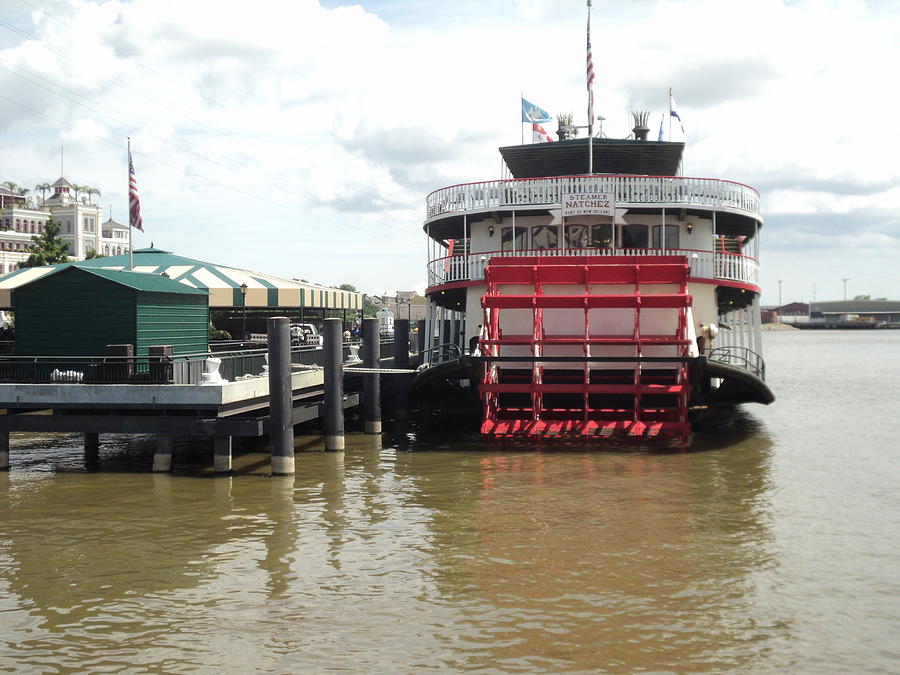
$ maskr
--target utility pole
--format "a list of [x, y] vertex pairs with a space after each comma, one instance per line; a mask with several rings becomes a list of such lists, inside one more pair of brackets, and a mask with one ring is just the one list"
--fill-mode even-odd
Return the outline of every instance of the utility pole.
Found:
[[782, 303], [782, 288], [783, 280], [778, 280], [779, 294], [779, 298], [778, 303], [779, 309], [783, 306]]
[[847, 300], [847, 283], [849, 279], [850, 278], [844, 278], [842, 279], [843, 283], [843, 299], [845, 303]]

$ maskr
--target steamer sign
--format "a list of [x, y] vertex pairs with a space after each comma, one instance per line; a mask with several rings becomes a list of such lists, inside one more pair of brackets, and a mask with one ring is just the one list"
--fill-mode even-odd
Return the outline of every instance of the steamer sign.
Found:
[[564, 195], [562, 203], [562, 217], [578, 216], [583, 215], [594, 215], [613, 216], [615, 211], [615, 203], [612, 195], [605, 193], [569, 193]]

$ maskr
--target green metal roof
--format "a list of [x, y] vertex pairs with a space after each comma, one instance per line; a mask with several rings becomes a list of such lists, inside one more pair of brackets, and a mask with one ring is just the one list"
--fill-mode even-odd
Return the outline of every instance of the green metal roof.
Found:
[[[109, 256], [51, 266], [19, 269], [0, 278], [0, 308], [12, 307], [12, 293], [16, 288], [54, 271], [74, 266], [84, 269], [130, 271], [159, 279], [164, 272], [172, 282], [186, 287], [208, 291], [210, 308], [256, 307], [275, 308], [297, 308], [362, 309], [362, 294], [278, 277], [267, 274], [214, 264], [180, 256], [164, 250], [150, 247], [133, 251], [133, 266], [129, 254]], [[247, 294], [240, 292], [243, 285]]]
[[139, 291], [165, 293], [208, 295], [208, 290], [195, 288], [183, 284], [161, 275], [118, 270], [98, 269], [83, 267], [79, 265], [57, 270], [38, 279], [43, 279], [68, 269], [76, 269], [83, 273], [94, 275]]

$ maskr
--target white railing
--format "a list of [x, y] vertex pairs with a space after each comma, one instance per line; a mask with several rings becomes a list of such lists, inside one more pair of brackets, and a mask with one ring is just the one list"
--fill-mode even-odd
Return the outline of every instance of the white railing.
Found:
[[514, 206], [559, 205], [565, 193], [606, 193], [615, 195], [616, 205], [624, 208], [637, 205], [664, 204], [688, 207], [699, 206], [737, 211], [756, 217], [759, 213], [759, 194], [754, 188], [728, 180], [681, 177], [613, 175], [593, 175], [492, 181], [457, 185], [436, 190], [426, 197], [427, 219], [450, 213], [474, 212]]
[[687, 257], [691, 268], [690, 276], [694, 278], [727, 280], [758, 285], [759, 262], [753, 258], [732, 253], [683, 249], [673, 250], [648, 249], [644, 248], [632, 249], [554, 249], [511, 251], [492, 251], [472, 253], [468, 256], [449, 256], [436, 259], [428, 263], [428, 288], [446, 283], [480, 280], [484, 278], [484, 268], [492, 257], [536, 256], [541, 257], [576, 256], [640, 256], [681, 255]]

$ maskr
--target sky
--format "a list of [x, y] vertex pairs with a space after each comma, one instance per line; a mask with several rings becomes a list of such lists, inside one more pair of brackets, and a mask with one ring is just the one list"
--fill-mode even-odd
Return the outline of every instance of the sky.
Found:
[[[427, 193], [456, 183], [500, 179], [499, 147], [521, 142], [520, 95], [554, 114], [572, 112], [577, 123], [585, 124], [585, 0], [386, 0], [351, 4], [333, 0], [255, 0], [252, 4], [203, 0], [0, 0], [0, 178], [27, 187], [56, 180], [62, 171], [69, 181], [98, 188], [108, 216], [127, 223], [127, 137], [131, 143], [146, 232], [135, 232], [134, 247], [154, 245], [187, 257], [329, 285], [350, 283], [367, 293], [424, 288], [427, 248], [422, 228]], [[738, 181], [759, 189], [762, 198], [761, 279], [764, 303], [842, 299], [844, 294], [900, 299], [900, 134], [896, 120], [900, 97], [894, 70], [900, 58], [900, 3], [851, 1], [593, 0], [592, 37], [595, 71], [595, 108], [607, 137], [627, 137], [632, 126], [630, 110], [649, 110], [652, 128], [667, 110], [671, 86], [685, 127], [685, 175]]]

